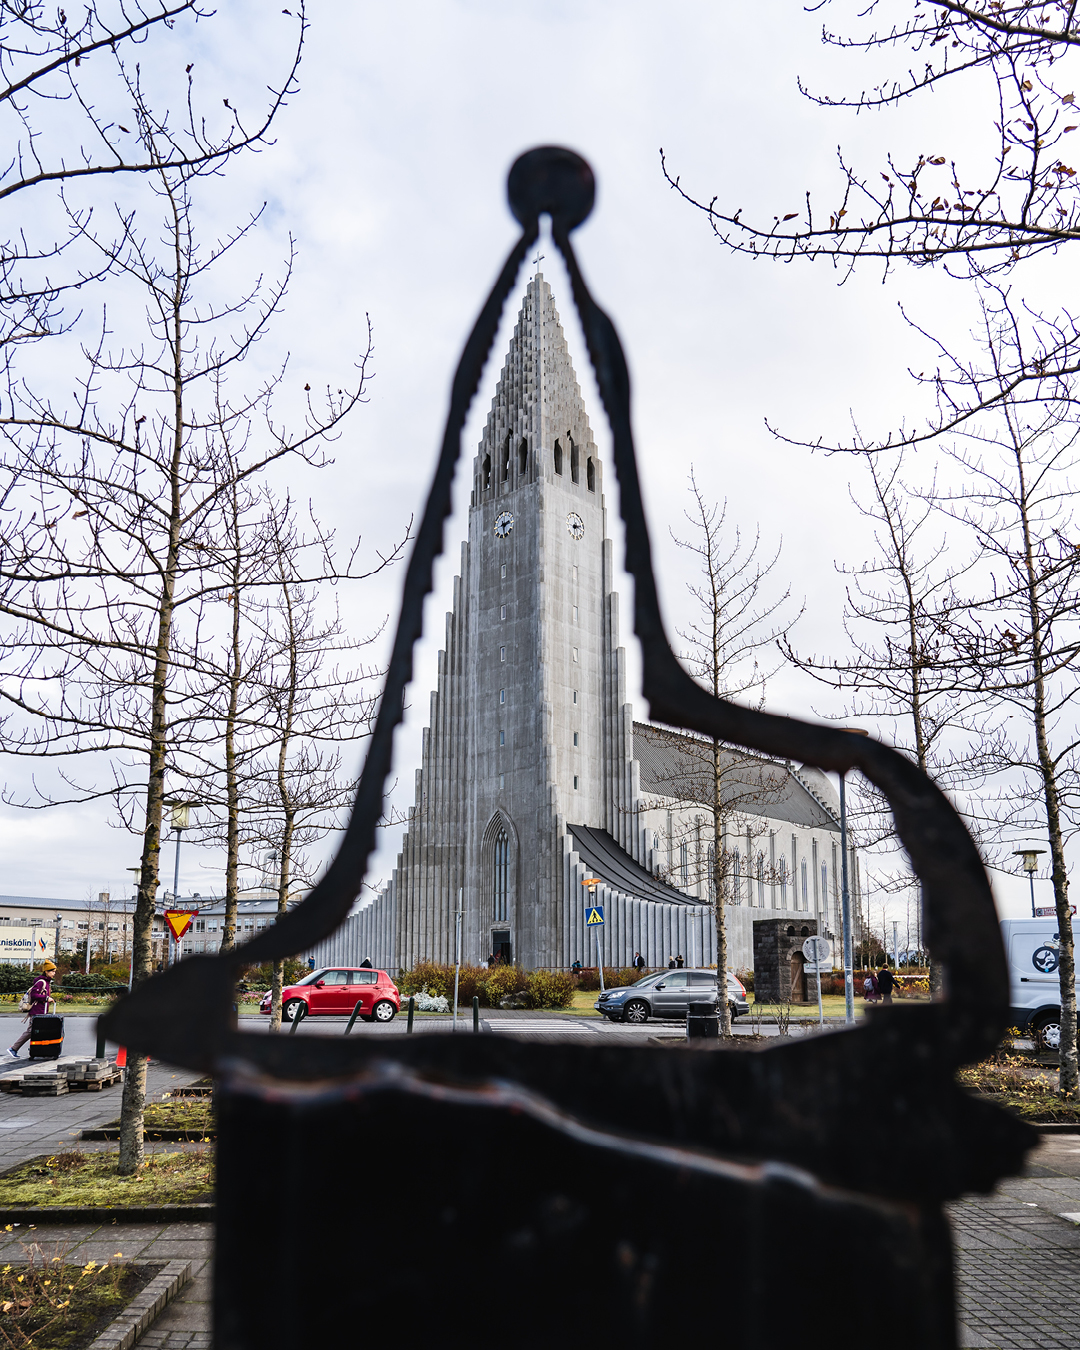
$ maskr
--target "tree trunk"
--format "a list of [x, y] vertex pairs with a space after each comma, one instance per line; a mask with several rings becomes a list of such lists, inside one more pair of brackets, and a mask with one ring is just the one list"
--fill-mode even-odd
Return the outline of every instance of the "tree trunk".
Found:
[[714, 789], [713, 830], [713, 870], [714, 914], [716, 938], [718, 1005], [720, 1037], [727, 1039], [732, 1036], [731, 1011], [727, 996], [727, 944], [724, 902], [726, 887], [726, 856], [724, 850], [722, 800], [722, 761], [719, 741], [713, 738], [713, 785]]

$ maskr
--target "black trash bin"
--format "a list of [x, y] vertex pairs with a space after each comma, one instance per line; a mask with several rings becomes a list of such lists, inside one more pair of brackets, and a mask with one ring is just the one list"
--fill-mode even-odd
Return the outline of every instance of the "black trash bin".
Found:
[[692, 1002], [688, 1003], [687, 1022], [687, 1039], [706, 1038], [719, 1038], [719, 1021], [716, 1004], [711, 1002]]
[[55, 1059], [60, 1056], [63, 1040], [63, 1028], [64, 1020], [61, 1016], [51, 1015], [35, 1015], [31, 1020], [31, 1036], [29, 1046], [29, 1058]]

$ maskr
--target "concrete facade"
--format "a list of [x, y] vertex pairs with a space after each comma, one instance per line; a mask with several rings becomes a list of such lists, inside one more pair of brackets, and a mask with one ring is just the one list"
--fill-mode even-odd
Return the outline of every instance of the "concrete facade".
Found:
[[[473, 466], [468, 536], [453, 592], [408, 823], [396, 869], [385, 889], [316, 950], [320, 963], [368, 958], [387, 969], [409, 968], [419, 959], [454, 961], [456, 911], [462, 910], [462, 958], [476, 963], [493, 955], [535, 968], [597, 963], [594, 935], [585, 933], [586, 878], [599, 877], [595, 900], [607, 907], [600, 945], [605, 963], [627, 966], [637, 950], [654, 966], [679, 953], [698, 965], [715, 962], [715, 936], [709, 888], [670, 861], [683, 848], [682, 835], [701, 834], [702, 807], [665, 787], [648, 726], [635, 725], [626, 694], [611, 540], [607, 536], [602, 467], [549, 285], [539, 273], [528, 284]], [[800, 917], [800, 863], [817, 911], [828, 908], [829, 880], [809, 866], [812, 836], [831, 866], [839, 829], [827, 784], [757, 758], [783, 785], [775, 821], [766, 794], [731, 820], [732, 848], [739, 849], [744, 816], [753, 821], [748, 838], [783, 831], [797, 839], [790, 884], [770, 889], [769, 906]], [[733, 967], [752, 963], [751, 912], [766, 901], [748, 882], [727, 907]], [[642, 784], [643, 760], [655, 780]], [[755, 875], [749, 849], [745, 877]]]

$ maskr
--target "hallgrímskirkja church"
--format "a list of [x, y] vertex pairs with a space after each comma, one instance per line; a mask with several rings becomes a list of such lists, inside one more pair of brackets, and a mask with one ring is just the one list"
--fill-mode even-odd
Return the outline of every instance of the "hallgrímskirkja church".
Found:
[[[607, 921], [599, 931], [605, 965], [627, 966], [639, 950], [652, 967], [679, 953], [692, 966], [716, 962], [711, 897], [712, 812], [693, 796], [693, 738], [634, 721], [626, 693], [611, 540], [607, 537], [602, 467], [549, 285], [538, 272], [528, 284], [473, 468], [468, 535], [454, 589], [406, 835], [390, 882], [317, 950], [321, 965], [366, 958], [393, 972], [424, 959], [454, 962], [457, 910], [462, 910], [462, 960], [476, 963], [493, 956], [531, 968], [596, 964], [595, 930], [585, 927], [589, 877]], [[839, 808], [833, 787], [823, 773], [740, 756], [740, 779], [758, 770], [763, 791], [742, 793], [738, 807], [725, 815], [731, 893], [726, 910], [730, 966], [753, 966], [753, 918], [817, 919], [818, 933], [839, 934]], [[851, 851], [853, 912], [859, 913], [857, 860]]]

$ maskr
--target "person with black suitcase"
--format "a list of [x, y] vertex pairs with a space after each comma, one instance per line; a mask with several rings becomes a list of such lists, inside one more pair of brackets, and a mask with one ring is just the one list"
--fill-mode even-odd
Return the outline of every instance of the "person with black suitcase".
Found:
[[13, 1059], [19, 1058], [19, 1050], [31, 1037], [34, 1016], [47, 1014], [51, 997], [51, 979], [56, 970], [56, 964], [50, 960], [43, 962], [42, 973], [28, 991], [28, 1005], [26, 1013], [26, 1028], [22, 1035], [9, 1047], [8, 1054]]

